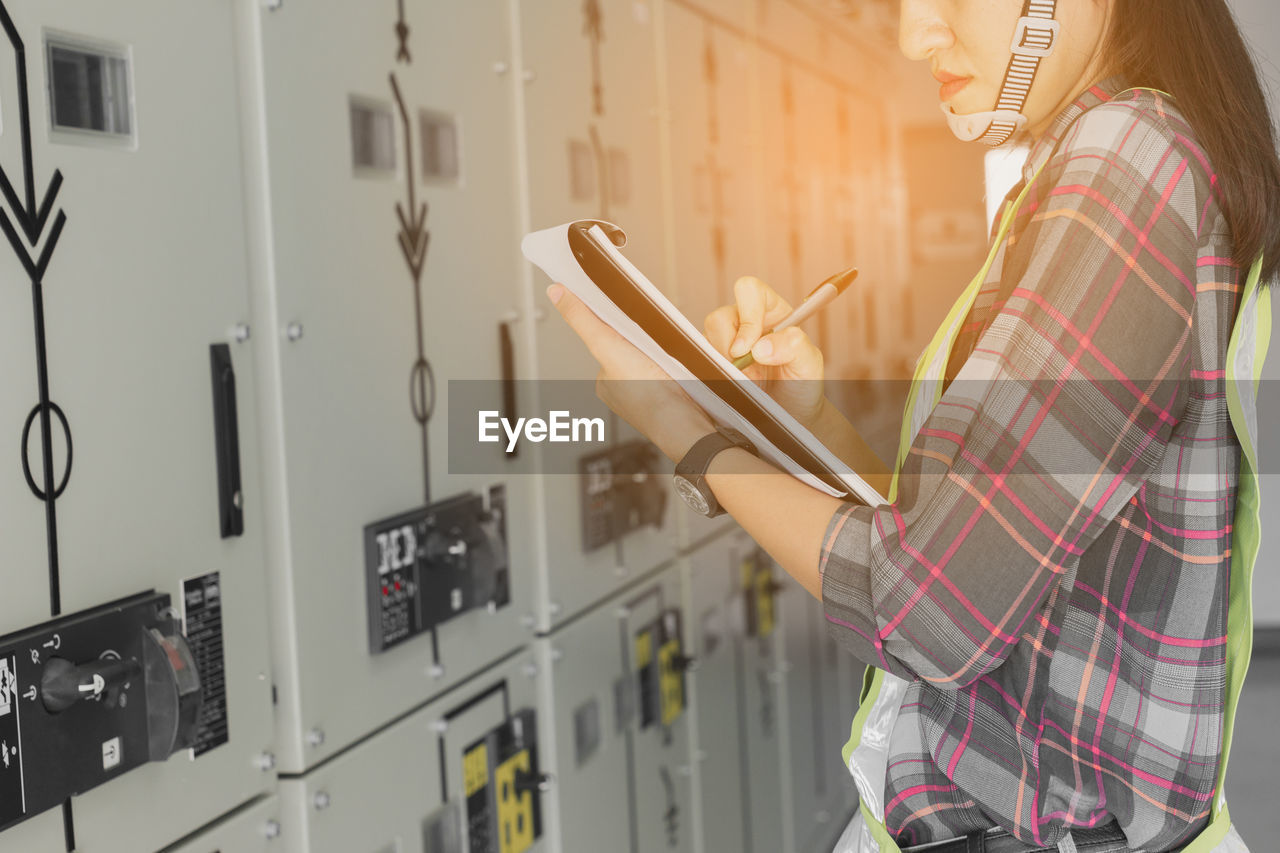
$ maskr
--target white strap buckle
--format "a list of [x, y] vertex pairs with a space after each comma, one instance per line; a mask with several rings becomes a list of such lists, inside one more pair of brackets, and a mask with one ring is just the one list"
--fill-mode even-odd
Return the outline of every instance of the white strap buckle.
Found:
[[1011, 50], [1014, 54], [1021, 56], [1044, 58], [1052, 54], [1060, 31], [1060, 24], [1056, 19], [1028, 16], [1024, 16], [1019, 19], [1012, 41]]
[[975, 141], [983, 137], [994, 123], [1002, 123], [1012, 125], [1015, 132], [1027, 127], [1028, 121], [1026, 115], [1008, 110], [997, 110], [962, 115], [954, 113], [949, 103], [942, 103], [941, 108], [954, 135], [963, 142]]

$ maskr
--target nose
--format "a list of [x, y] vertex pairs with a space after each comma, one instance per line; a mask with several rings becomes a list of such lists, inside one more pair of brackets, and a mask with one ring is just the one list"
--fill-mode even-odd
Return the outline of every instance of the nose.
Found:
[[900, 0], [899, 45], [901, 51], [908, 59], [923, 60], [932, 56], [935, 52], [949, 48], [954, 44], [955, 36], [946, 21], [944, 3], [939, 0]]

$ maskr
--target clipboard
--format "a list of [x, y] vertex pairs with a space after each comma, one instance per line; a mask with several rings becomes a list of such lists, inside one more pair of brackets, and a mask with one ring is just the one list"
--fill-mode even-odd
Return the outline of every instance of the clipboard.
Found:
[[836, 457], [818, 438], [712, 346], [702, 333], [618, 250], [626, 244], [626, 235], [617, 225], [599, 220], [580, 220], [527, 234], [521, 244], [525, 257], [580, 298], [595, 314], [652, 359], [717, 423], [740, 431], [751, 440], [762, 457], [803, 482], [830, 495], [874, 506], [884, 503], [884, 498]]

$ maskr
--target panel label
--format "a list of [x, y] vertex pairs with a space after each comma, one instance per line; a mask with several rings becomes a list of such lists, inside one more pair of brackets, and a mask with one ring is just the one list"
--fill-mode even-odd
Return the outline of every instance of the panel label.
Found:
[[489, 784], [489, 755], [487, 739], [483, 739], [464, 753], [463, 764], [464, 786], [467, 816], [467, 832], [470, 850], [480, 853], [490, 853], [494, 831], [494, 818], [490, 807]]
[[487, 744], [482, 742], [464, 756], [464, 788], [465, 796], [469, 798], [484, 788], [488, 783], [488, 755]]
[[24, 774], [22, 764], [19, 717], [20, 713], [16, 659], [11, 653], [0, 654], [0, 826], [25, 815]]
[[214, 572], [184, 581], [182, 593], [182, 614], [183, 628], [200, 676], [203, 695], [199, 727], [195, 744], [190, 757], [194, 759], [229, 741], [229, 733], [223, 639], [222, 599], [219, 572]]

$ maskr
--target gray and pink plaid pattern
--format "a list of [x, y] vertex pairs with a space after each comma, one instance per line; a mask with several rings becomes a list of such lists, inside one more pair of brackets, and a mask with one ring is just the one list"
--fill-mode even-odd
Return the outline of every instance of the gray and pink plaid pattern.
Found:
[[1213, 797], [1223, 725], [1230, 546], [1240, 450], [1230, 423], [1225, 394], [1226, 350], [1245, 274], [1235, 263], [1211, 164], [1170, 99], [1108, 79], [1067, 108], [1034, 147], [1024, 173], [1029, 180], [1043, 164], [953, 348], [944, 395], [919, 432], [903, 464], [897, 503], [876, 509], [847, 504], [831, 519], [821, 558], [826, 621], [841, 645], [862, 660], [912, 681], [891, 740], [885, 799], [887, 828], [905, 847], [1000, 825], [1030, 845], [1053, 845], [1070, 829], [1118, 820], [1134, 850], [1167, 851], [1190, 839], [1206, 823]]

